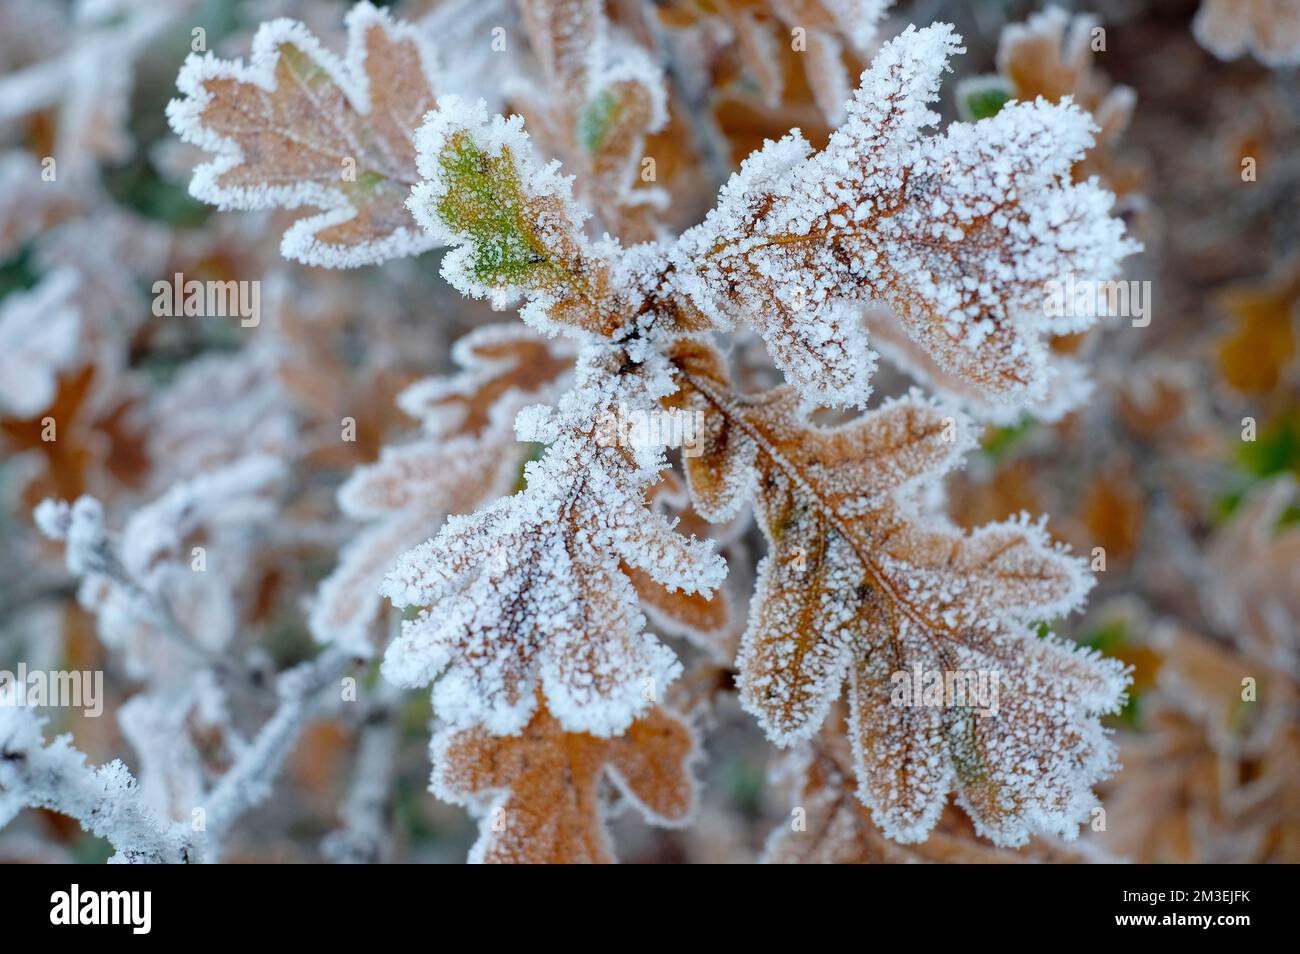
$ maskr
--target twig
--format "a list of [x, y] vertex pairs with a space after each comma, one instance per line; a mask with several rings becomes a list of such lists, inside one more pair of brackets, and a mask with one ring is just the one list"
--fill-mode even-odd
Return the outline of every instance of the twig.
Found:
[[46, 808], [77, 819], [84, 829], [108, 840], [117, 852], [109, 861], [123, 863], [185, 863], [194, 859], [188, 830], [184, 824], [163, 822], [146, 804], [135, 780], [123, 764], [116, 760], [98, 768], [87, 765], [85, 756], [71, 746], [70, 736], [64, 735], [45, 746], [41, 731], [42, 721], [29, 708], [0, 704], [0, 827], [23, 807]]
[[392, 783], [399, 745], [399, 730], [397, 707], [402, 695], [392, 684], [382, 680], [377, 688], [378, 698], [366, 717], [361, 730], [352, 783], [342, 810], [343, 827], [327, 836], [322, 845], [323, 854], [335, 862], [353, 864], [376, 863], [387, 859], [391, 843]]
[[276, 688], [281, 700], [279, 707], [213, 790], [207, 801], [205, 825], [209, 844], [217, 846], [225, 832], [238, 817], [270, 794], [272, 783], [314, 709], [320, 691], [339, 678], [353, 663], [353, 655], [332, 647], [316, 658], [283, 673]]

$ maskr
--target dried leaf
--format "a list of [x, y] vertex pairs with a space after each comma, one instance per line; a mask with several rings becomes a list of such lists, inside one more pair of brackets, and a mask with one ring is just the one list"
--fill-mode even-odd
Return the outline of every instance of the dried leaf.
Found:
[[[812, 427], [788, 388], [746, 399], [732, 397], [720, 358], [706, 346], [683, 344], [677, 353], [685, 398], [706, 415], [705, 454], [687, 462], [695, 506], [706, 516], [727, 516], [751, 492], [771, 550], [763, 562], [739, 662], [741, 699], [773, 740], [786, 746], [814, 734], [848, 681], [859, 794], [889, 838], [908, 843], [926, 838], [954, 786], [980, 832], [1000, 844], [1021, 845], [1032, 832], [1071, 834], [1094, 801], [1088, 788], [1113, 768], [1113, 754], [1096, 717], [1120, 705], [1126, 678], [1120, 666], [1031, 633], [1030, 620], [1052, 618], [1076, 608], [1092, 583], [1080, 562], [1051, 545], [1042, 527], [1020, 520], [986, 526], [966, 535], [916, 505], [924, 487], [957, 462], [971, 442], [963, 423], [911, 395], [832, 430]], [[928, 673], [995, 673], [1001, 700], [990, 713], [942, 706], [896, 704], [897, 675], [918, 669]]]
[[1203, 0], [1191, 27], [1200, 44], [1222, 60], [1232, 60], [1249, 51], [1269, 67], [1280, 68], [1300, 64], [1300, 4], [1293, 0]]
[[719, 325], [745, 321], [756, 326], [789, 379], [810, 398], [831, 405], [859, 405], [866, 399], [871, 357], [853, 300], [885, 304], [899, 316], [909, 336], [943, 368], [1003, 404], [1023, 404], [1043, 398], [1047, 384], [1047, 336], [1086, 328], [1096, 317], [1051, 317], [1044, 303], [1044, 285], [1073, 271], [1094, 278], [1109, 277], [1136, 246], [1123, 238], [1123, 224], [1107, 215], [1112, 197], [1092, 183], [1070, 184], [1068, 171], [1092, 142], [1090, 118], [1071, 104], [1015, 103], [979, 124], [951, 124], [942, 137], [920, 135], [938, 117], [930, 110], [950, 55], [963, 49], [949, 27], [937, 25], [918, 31], [911, 27], [879, 52], [848, 108], [848, 119], [818, 154], [795, 132], [750, 158], [723, 189], [718, 206], [701, 225], [683, 235], [675, 251], [669, 287]]
[[601, 781], [606, 778], [651, 824], [671, 826], [686, 824], [694, 810], [695, 786], [690, 767], [696, 755], [695, 736], [686, 724], [659, 707], [630, 725], [620, 737], [604, 738], [568, 731], [541, 706], [519, 735], [497, 737], [480, 728], [443, 730], [432, 742], [433, 790], [442, 799], [469, 806], [482, 816], [479, 838], [469, 855], [472, 863], [609, 863], [615, 860], [605, 821], [609, 809]]
[[433, 57], [414, 28], [363, 1], [348, 12], [348, 46], [343, 60], [326, 50], [303, 24], [283, 19], [263, 25], [254, 38], [250, 65], [191, 54], [177, 80], [184, 98], [170, 103], [167, 115], [177, 135], [219, 157], [195, 171], [190, 193], [223, 208], [251, 209], [315, 207], [323, 212], [297, 221], [284, 235], [281, 249], [286, 258], [326, 267], [351, 267], [424, 252], [436, 243], [416, 226], [403, 204], [418, 178], [412, 136], [434, 101]]
[[382, 606], [380, 586], [400, 555], [434, 534], [448, 513], [463, 513], [514, 489], [528, 445], [516, 441], [513, 428], [515, 414], [528, 403], [550, 394], [570, 369], [572, 358], [564, 349], [516, 324], [481, 327], [458, 341], [452, 355], [461, 369], [457, 374], [416, 382], [398, 396], [400, 407], [423, 424], [424, 436], [410, 443], [384, 448], [378, 461], [358, 468], [339, 490], [339, 508], [349, 517], [374, 521], [340, 553], [338, 567], [319, 586], [309, 621], [317, 640], [348, 646], [361, 656], [373, 650], [372, 625]]
[[625, 447], [603, 440], [598, 423], [632, 407], [644, 407], [667, 388], [654, 375], [623, 368], [616, 354], [592, 350], [579, 363], [576, 384], [555, 409], [529, 407], [516, 424], [521, 437], [549, 445], [544, 457], [526, 465], [527, 489], [469, 515], [450, 518], [436, 537], [404, 555], [384, 583], [384, 592], [400, 607], [423, 607], [388, 651], [383, 668], [388, 679], [406, 687], [433, 683], [433, 701], [439, 716], [458, 727], [480, 723], [495, 733], [519, 732], [533, 714], [540, 688], [550, 712], [569, 730], [609, 736], [625, 729], [681, 671], [673, 653], [648, 634], [624, 566], [640, 569], [666, 588], [708, 594], [720, 584], [725, 567], [705, 542], [677, 534], [669, 521], [646, 507], [645, 493], [664, 465], [662, 447]]

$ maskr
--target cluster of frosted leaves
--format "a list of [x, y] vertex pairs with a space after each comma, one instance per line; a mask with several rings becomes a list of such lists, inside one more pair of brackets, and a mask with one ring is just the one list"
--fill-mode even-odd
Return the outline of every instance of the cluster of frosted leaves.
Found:
[[614, 800], [605, 781], [611, 782], [621, 804], [631, 803], [651, 824], [674, 827], [688, 823], [697, 798], [690, 765], [698, 753], [694, 734], [688, 725], [662, 708], [652, 708], [617, 737], [609, 738], [569, 731], [541, 705], [518, 736], [494, 736], [480, 727], [443, 729], [432, 741], [432, 791], [446, 801], [466, 805], [481, 816], [480, 836], [468, 858], [472, 863], [608, 863], [615, 860], [605, 820]]
[[[123, 528], [120, 544], [122, 564], [133, 579], [168, 606], [180, 624], [206, 647], [215, 651], [229, 645], [238, 636], [242, 607], [240, 596], [251, 575], [257, 573], [258, 528], [268, 526], [280, 511], [278, 505], [289, 471], [280, 459], [259, 455], [250, 455], [173, 484], [157, 498], [134, 512]], [[95, 612], [99, 635], [106, 644], [122, 650], [131, 675], [169, 673], [181, 669], [183, 656], [162, 634], [162, 622], [141, 611], [135, 593], [102, 579], [88, 579], [79, 594], [83, 605]], [[195, 540], [203, 545], [203, 572], [195, 572]]]
[[1095, 68], [1095, 55], [1092, 49], [1092, 34], [1101, 24], [1096, 17], [1084, 14], [1073, 16], [1059, 7], [1050, 7], [1019, 23], [1008, 24], [999, 39], [997, 63], [999, 73], [1009, 81], [1015, 98], [1043, 97], [1055, 103], [1069, 96], [1091, 115], [1099, 128], [1098, 137], [1102, 143], [1112, 142], [1129, 124], [1136, 101], [1136, 92], [1130, 87], [1113, 85], [1104, 73]]
[[758, 328], [788, 379], [807, 396], [827, 405], [855, 405], [864, 402], [872, 359], [854, 302], [873, 302], [893, 309], [911, 338], [940, 366], [1002, 403], [1023, 404], [1041, 397], [1046, 388], [1047, 337], [1088, 327], [1095, 317], [1048, 317], [1044, 312], [1044, 283], [1075, 275], [1108, 279], [1135, 246], [1123, 237], [1123, 223], [1108, 214], [1113, 198], [1093, 182], [1071, 184], [1070, 169], [1092, 143], [1092, 120], [1070, 103], [1013, 103], [981, 122], [951, 124], [942, 136], [921, 135], [939, 117], [926, 106], [936, 99], [949, 56], [963, 49], [949, 26], [938, 24], [921, 30], [910, 28], [879, 51], [848, 107], [848, 118], [819, 154], [796, 131], [752, 156], [724, 188], [718, 206], [702, 224], [684, 234], [673, 252], [672, 287], [694, 307], [719, 323], [749, 321]]
[[1073, 180], [1081, 182], [1093, 177], [1117, 196], [1117, 209], [1122, 213], [1136, 213], [1143, 208], [1138, 194], [1148, 174], [1144, 164], [1122, 155], [1123, 136], [1130, 124], [1136, 104], [1136, 91], [1129, 86], [1114, 84], [1098, 64], [1103, 54], [1093, 50], [1094, 35], [1100, 28], [1100, 20], [1088, 14], [1070, 14], [1057, 7], [1050, 7], [1029, 17], [1024, 23], [1008, 23], [999, 39], [997, 58], [998, 75], [974, 79], [958, 86], [958, 107], [964, 114], [978, 118], [996, 113], [1007, 99], [1032, 100], [1041, 97], [1056, 104], [1068, 98], [1091, 115], [1097, 127], [1095, 146], [1073, 167]]
[[479, 724], [496, 734], [519, 732], [532, 719], [540, 689], [550, 712], [570, 731], [606, 736], [619, 733], [652, 704], [681, 668], [673, 653], [648, 632], [624, 566], [640, 569], [661, 586], [709, 595], [720, 583], [726, 567], [707, 542], [681, 536], [663, 515], [647, 508], [646, 493], [665, 464], [663, 447], [614, 445], [599, 438], [600, 422], [629, 409], [649, 408], [673, 387], [666, 367], [626, 364], [621, 350], [592, 348], [579, 356], [575, 384], [555, 408], [532, 406], [520, 414], [515, 427], [521, 439], [548, 445], [544, 456], [525, 465], [526, 489], [469, 515], [450, 517], [437, 536], [404, 555], [387, 577], [382, 590], [397, 606], [422, 608], [386, 652], [383, 669], [390, 681], [407, 687], [433, 683], [433, 704], [439, 716], [456, 727]]
[[667, 95], [662, 73], [644, 50], [610, 33], [600, 0], [525, 0], [519, 5], [531, 48], [539, 61], [545, 84], [542, 88], [521, 84], [511, 89], [510, 100], [518, 103], [542, 151], [563, 159], [575, 174], [584, 201], [616, 234], [635, 239], [653, 238], [650, 213], [667, 198], [660, 189], [631, 189], [647, 135], [661, 130], [667, 121]]
[[772, 864], [896, 864], [919, 863], [966, 864], [1010, 864], [1042, 861], [1077, 862], [1088, 859], [1051, 839], [1014, 852], [978, 840], [963, 819], [949, 807], [924, 843], [900, 844], [886, 837], [872, 821], [868, 810], [854, 794], [853, 758], [847, 737], [831, 723], [812, 740], [780, 756], [769, 773], [771, 782], [790, 789], [791, 804], [803, 812], [796, 826], [794, 815], [771, 832], [765, 845], [762, 862]]
[[[903, 843], [925, 839], [954, 789], [979, 831], [999, 844], [1021, 844], [1034, 832], [1070, 833], [1095, 802], [1089, 788], [1113, 767], [1113, 752], [1097, 717], [1121, 704], [1126, 683], [1123, 667], [1049, 638], [1035, 638], [1030, 621], [1054, 618], [1077, 607], [1092, 583], [1082, 563], [1051, 544], [1043, 527], [1020, 520], [991, 524], [967, 534], [921, 508], [926, 490], [969, 449], [968, 424], [913, 394], [831, 430], [810, 425], [796, 393], [785, 387], [751, 398], [734, 398], [719, 355], [703, 344], [682, 344], [676, 354], [684, 401], [705, 415], [705, 454], [685, 461], [695, 507], [706, 517], [726, 518], [751, 496], [770, 548], [762, 564], [738, 663], [741, 701], [775, 742], [788, 746], [814, 734], [848, 682], [851, 709], [849, 724], [860, 796], [885, 834]], [[894, 705], [892, 675], [919, 667], [925, 672], [996, 673], [1001, 698], [995, 712], [978, 714], [968, 708]]]
[[961, 49], [949, 26], [907, 31], [881, 50], [848, 108], [848, 119], [819, 154], [796, 132], [751, 157], [723, 190], [718, 207], [668, 249], [648, 244], [623, 250], [614, 241], [589, 242], [582, 230], [585, 218], [557, 164], [538, 165], [520, 118], [487, 117], [485, 107], [446, 96], [416, 135], [421, 181], [409, 199], [413, 215], [435, 240], [457, 247], [444, 258], [443, 274], [456, 288], [503, 306], [523, 295], [523, 319], [551, 331], [558, 326], [614, 338], [654, 325], [688, 332], [746, 322], [757, 327], [786, 376], [804, 395], [828, 406], [863, 404], [874, 362], [863, 328], [860, 302], [872, 302], [896, 313], [908, 337], [935, 363], [989, 401], [1014, 406], [1044, 399], [1050, 382], [1048, 338], [1089, 327], [1094, 316], [1050, 317], [1044, 307], [1044, 284], [1069, 274], [1108, 279], [1135, 246], [1123, 237], [1123, 223], [1109, 215], [1111, 196], [1092, 182], [1070, 183], [1070, 168], [1092, 142], [1090, 119], [1070, 103], [1013, 104], [977, 124], [954, 124], [941, 136], [923, 136], [949, 55]]
[[373, 650], [374, 624], [383, 604], [379, 589], [385, 575], [401, 554], [434, 534], [448, 513], [465, 513], [514, 489], [529, 446], [515, 440], [514, 416], [527, 405], [555, 394], [573, 365], [573, 353], [561, 342], [549, 341], [519, 324], [483, 326], [458, 340], [451, 354], [460, 371], [450, 376], [426, 379], [410, 386], [398, 396], [399, 407], [422, 424], [421, 436], [407, 443], [384, 448], [378, 461], [356, 469], [338, 492], [340, 510], [349, 517], [369, 523], [341, 552], [338, 566], [319, 586], [309, 624], [316, 638], [367, 656]]
[[[1107, 786], [1105, 797], [1108, 821], [1104, 835], [1092, 836], [1128, 860], [1145, 863], [1265, 863], [1294, 860], [1300, 837], [1300, 776], [1295, 769], [1300, 752], [1300, 722], [1295, 718], [1300, 697], [1294, 666], [1277, 669], [1248, 642], [1243, 653], [1169, 619], [1152, 619], [1138, 606], [1140, 614], [1128, 628], [1132, 641], [1121, 650], [1132, 655], [1143, 685], [1139, 715], [1142, 731], [1122, 738], [1120, 756], [1125, 768]], [[1243, 702], [1243, 677], [1257, 680], [1257, 702]]]
[[264, 24], [254, 38], [250, 64], [192, 54], [181, 71], [177, 85], [186, 98], [171, 101], [167, 115], [176, 134], [218, 157], [197, 169], [189, 190], [196, 197], [225, 209], [315, 208], [323, 211], [295, 222], [282, 238], [282, 253], [292, 260], [329, 267], [351, 267], [419, 253], [435, 246], [430, 236], [416, 227], [404, 205], [411, 186], [418, 180], [412, 134], [435, 101], [434, 58], [413, 27], [395, 21], [368, 3], [359, 3], [348, 12], [348, 47], [343, 59], [327, 51], [303, 24], [283, 19]]
[[1300, 64], [1300, 0], [1203, 0], [1192, 25], [1193, 33], [1200, 44], [1220, 59], [1231, 60], [1250, 52], [1269, 67], [1280, 68]]

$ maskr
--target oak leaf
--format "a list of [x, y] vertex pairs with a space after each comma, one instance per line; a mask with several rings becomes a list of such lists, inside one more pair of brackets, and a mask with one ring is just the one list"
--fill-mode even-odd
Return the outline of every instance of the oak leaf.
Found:
[[453, 725], [482, 724], [495, 733], [517, 732], [530, 720], [540, 689], [550, 712], [570, 731], [617, 735], [651, 704], [682, 668], [671, 651], [646, 632], [634, 589], [623, 567], [637, 568], [664, 587], [709, 595], [720, 583], [726, 567], [705, 542], [676, 533], [672, 522], [647, 507], [646, 493], [666, 464], [662, 447], [626, 447], [603, 439], [599, 422], [659, 398], [666, 390], [655, 374], [625, 366], [617, 353], [587, 350], [580, 355], [575, 384], [555, 408], [527, 407], [515, 423], [521, 438], [548, 445], [542, 458], [525, 465], [526, 489], [472, 513], [450, 518], [436, 536], [403, 556], [385, 580], [383, 591], [397, 606], [422, 608], [387, 652], [383, 670], [390, 680], [404, 686], [432, 685], [437, 714]]
[[569, 732], [542, 706], [518, 735], [494, 736], [480, 727], [444, 730], [432, 741], [432, 791], [446, 801], [468, 805], [482, 816], [479, 838], [469, 854], [471, 863], [609, 863], [615, 860], [605, 821], [610, 800], [602, 788], [605, 779], [652, 824], [675, 827], [688, 823], [697, 798], [690, 766], [698, 751], [691, 727], [661, 708], [652, 709], [615, 738]]
[[1123, 224], [1107, 215], [1113, 197], [1092, 182], [1070, 183], [1069, 170], [1093, 142], [1091, 119], [1071, 103], [1017, 103], [976, 124], [954, 123], [940, 136], [921, 135], [939, 117], [931, 111], [949, 56], [963, 49], [949, 26], [938, 24], [921, 30], [910, 28], [879, 51], [848, 107], [848, 118], [818, 154], [796, 131], [751, 157], [723, 189], [717, 206], [701, 225], [684, 233], [673, 251], [674, 271], [667, 280], [681, 298], [720, 324], [753, 323], [790, 381], [819, 404], [860, 405], [865, 401], [872, 358], [854, 302], [880, 303], [895, 312], [910, 337], [942, 367], [1003, 404], [1024, 404], [1044, 397], [1049, 336], [1087, 328], [1096, 316], [1051, 317], [1045, 307], [1044, 285], [1073, 272], [1107, 278], [1137, 245], [1123, 238]]
[[900, 844], [890, 839], [872, 822], [870, 813], [854, 793], [853, 754], [837, 718], [816, 737], [779, 757], [769, 775], [772, 782], [790, 789], [792, 817], [771, 832], [765, 845], [762, 861], [769, 864], [1013, 864], [1046, 861], [1069, 864], [1096, 859], [1097, 853], [1070, 851], [1055, 839], [1041, 839], [1018, 851], [995, 847], [979, 840], [969, 824], [949, 806], [924, 843]]
[[403, 204], [418, 178], [412, 135], [435, 99], [434, 58], [416, 30], [363, 1], [349, 11], [347, 51], [342, 59], [326, 50], [302, 23], [281, 19], [263, 25], [254, 38], [250, 64], [191, 54], [177, 80], [184, 98], [170, 102], [167, 116], [178, 136], [218, 157], [197, 169], [189, 189], [195, 197], [223, 208], [255, 209], [313, 207], [324, 211], [296, 221], [283, 237], [281, 249], [285, 257], [313, 265], [351, 267], [419, 253], [435, 246], [432, 237], [417, 227]]
[[344, 645], [365, 656], [373, 650], [371, 625], [381, 609], [380, 584], [400, 555], [434, 534], [448, 513], [466, 512], [514, 489], [528, 446], [514, 439], [514, 415], [528, 403], [553, 393], [572, 367], [572, 356], [560, 342], [549, 342], [520, 325], [483, 326], [458, 340], [451, 356], [461, 369], [457, 374], [415, 382], [398, 396], [399, 407], [422, 423], [423, 435], [408, 443], [384, 448], [378, 461], [358, 468], [339, 490], [339, 504], [343, 514], [370, 523], [341, 553], [338, 567], [320, 584], [310, 618], [311, 629], [318, 640]]
[[[1113, 767], [1113, 751], [1096, 717], [1120, 705], [1126, 678], [1120, 665], [1031, 633], [1030, 623], [1073, 610], [1092, 584], [1081, 563], [1050, 543], [1042, 526], [1019, 520], [985, 526], [967, 535], [920, 506], [928, 487], [969, 448], [968, 424], [913, 396], [899, 399], [833, 430], [813, 427], [788, 387], [745, 399], [733, 396], [718, 353], [701, 344], [682, 343], [677, 352], [684, 401], [702, 412], [706, 421], [705, 454], [686, 463], [694, 503], [704, 516], [726, 517], [750, 496], [771, 549], [762, 564], [738, 665], [742, 704], [778, 744], [789, 745], [815, 734], [847, 681], [860, 796], [885, 834], [901, 843], [925, 839], [954, 789], [980, 832], [999, 844], [1022, 845], [1033, 832], [1071, 834], [1094, 800], [1088, 788]], [[992, 710], [897, 703], [893, 691], [899, 674], [930, 672], [994, 674], [1001, 701]]]

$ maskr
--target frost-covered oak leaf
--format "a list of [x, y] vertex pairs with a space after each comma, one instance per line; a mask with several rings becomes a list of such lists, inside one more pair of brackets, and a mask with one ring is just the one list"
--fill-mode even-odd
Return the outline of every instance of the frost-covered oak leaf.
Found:
[[[746, 399], [733, 396], [718, 354], [703, 344], [682, 344], [678, 350], [683, 400], [705, 415], [704, 454], [686, 462], [695, 507], [704, 515], [724, 519], [751, 496], [770, 549], [762, 564], [738, 663], [741, 701], [775, 742], [788, 746], [815, 733], [848, 682], [859, 794], [883, 832], [900, 842], [920, 841], [932, 829], [954, 787], [980, 832], [1000, 844], [1021, 844], [1034, 832], [1070, 833], [1095, 801], [1089, 788], [1113, 767], [1113, 753], [1096, 716], [1120, 705], [1126, 680], [1120, 665], [1032, 634], [1031, 621], [1052, 618], [1076, 608], [1092, 583], [1082, 563], [1051, 544], [1042, 526], [1020, 520], [991, 524], [968, 534], [921, 508], [920, 496], [971, 447], [971, 424], [912, 394], [831, 430], [811, 426], [789, 387]], [[1001, 697], [995, 713], [975, 715], [972, 709], [894, 705], [894, 674], [918, 668], [926, 672], [996, 673]]]
[[444, 800], [469, 806], [481, 815], [480, 836], [468, 858], [474, 863], [611, 863], [615, 858], [605, 820], [612, 800], [603, 783], [607, 778], [620, 797], [635, 806], [650, 824], [679, 827], [690, 820], [696, 797], [691, 765], [698, 751], [690, 726], [661, 708], [652, 709], [615, 738], [569, 732], [542, 707], [520, 734], [496, 737], [481, 727], [443, 730], [432, 742], [432, 791]]
[[434, 57], [415, 29], [367, 3], [359, 3], [347, 14], [348, 46], [343, 59], [326, 50], [303, 24], [283, 19], [264, 24], [254, 37], [250, 64], [192, 54], [181, 70], [177, 85], [186, 98], [171, 101], [167, 113], [173, 129], [186, 141], [218, 156], [196, 170], [189, 190], [196, 197], [225, 209], [314, 208], [324, 211], [296, 221], [284, 234], [281, 249], [286, 258], [326, 267], [352, 267], [420, 253], [436, 245], [432, 237], [417, 227], [404, 205], [412, 185], [418, 181], [412, 136], [435, 101]]
[[422, 423], [422, 436], [408, 443], [384, 448], [378, 461], [358, 468], [339, 490], [340, 510], [349, 517], [372, 522], [341, 552], [338, 567], [321, 583], [309, 620], [316, 639], [345, 646], [364, 656], [371, 651], [372, 624], [381, 609], [380, 583], [401, 554], [434, 534], [448, 513], [467, 512], [514, 489], [529, 446], [515, 440], [513, 417], [526, 405], [551, 396], [573, 365], [573, 356], [560, 340], [548, 340], [516, 323], [479, 327], [456, 342], [451, 355], [461, 370], [455, 374], [416, 382], [398, 396], [399, 407]]
[[494, 733], [518, 733], [532, 717], [540, 689], [550, 712], [570, 731], [612, 736], [625, 729], [681, 671], [674, 654], [645, 630], [635, 591], [622, 567], [638, 568], [664, 587], [708, 594], [719, 584], [726, 567], [705, 542], [676, 533], [672, 522], [646, 506], [646, 492], [664, 465], [663, 448], [627, 448], [601, 439], [598, 421], [661, 397], [664, 389], [645, 391], [638, 371], [624, 367], [613, 351], [598, 351], [579, 361], [575, 385], [554, 409], [537, 406], [526, 409], [515, 424], [521, 438], [548, 445], [545, 455], [525, 465], [526, 489], [471, 514], [449, 518], [437, 536], [404, 555], [384, 582], [384, 592], [400, 607], [422, 607], [387, 652], [383, 669], [389, 680], [408, 687], [432, 683], [436, 713], [455, 726], [481, 724]]
[[1092, 120], [1070, 102], [1011, 103], [988, 120], [951, 124], [941, 136], [921, 134], [939, 118], [927, 105], [936, 99], [949, 56], [963, 49], [949, 26], [938, 24], [921, 30], [910, 28], [881, 49], [847, 107], [847, 120], [817, 154], [797, 131], [750, 157], [723, 190], [718, 205], [700, 225], [684, 233], [674, 251], [670, 289], [719, 323], [747, 322], [757, 327], [789, 381], [818, 403], [852, 406], [864, 402], [872, 359], [854, 302], [875, 302], [895, 311], [909, 334], [941, 367], [1005, 403], [1024, 404], [1043, 395], [1048, 336], [1087, 327], [1095, 319], [1047, 317], [1044, 284], [1073, 272], [1078, 278], [1111, 279], [1121, 259], [1135, 249], [1109, 211], [1113, 197], [1093, 183], [1070, 183], [1070, 169], [1092, 142]]
[[469, 104], [454, 95], [443, 96], [416, 135], [419, 170], [424, 179], [412, 191], [407, 204], [417, 220], [438, 243], [457, 246], [443, 258], [442, 276], [466, 295], [490, 299], [501, 308], [522, 295], [530, 300], [521, 317], [546, 330], [560, 324], [607, 337], [622, 327], [628, 319], [612, 284], [611, 246], [603, 248], [589, 244], [582, 230], [586, 215], [571, 198], [571, 180], [560, 175], [557, 162], [539, 166], [520, 116], [488, 118], [484, 103]]
[[872, 822], [870, 812], [854, 794], [853, 757], [849, 741], [835, 719], [815, 738], [780, 756], [769, 775], [771, 781], [789, 787], [792, 804], [803, 810], [803, 824], [797, 827], [785, 821], [768, 836], [762, 859], [767, 864], [896, 864], [919, 863], [967, 864], [1008, 864], [1042, 862], [1078, 862], [1086, 858], [1053, 839], [1016, 851], [996, 847], [978, 839], [967, 822], [950, 807], [924, 842], [902, 845], [890, 839]]

